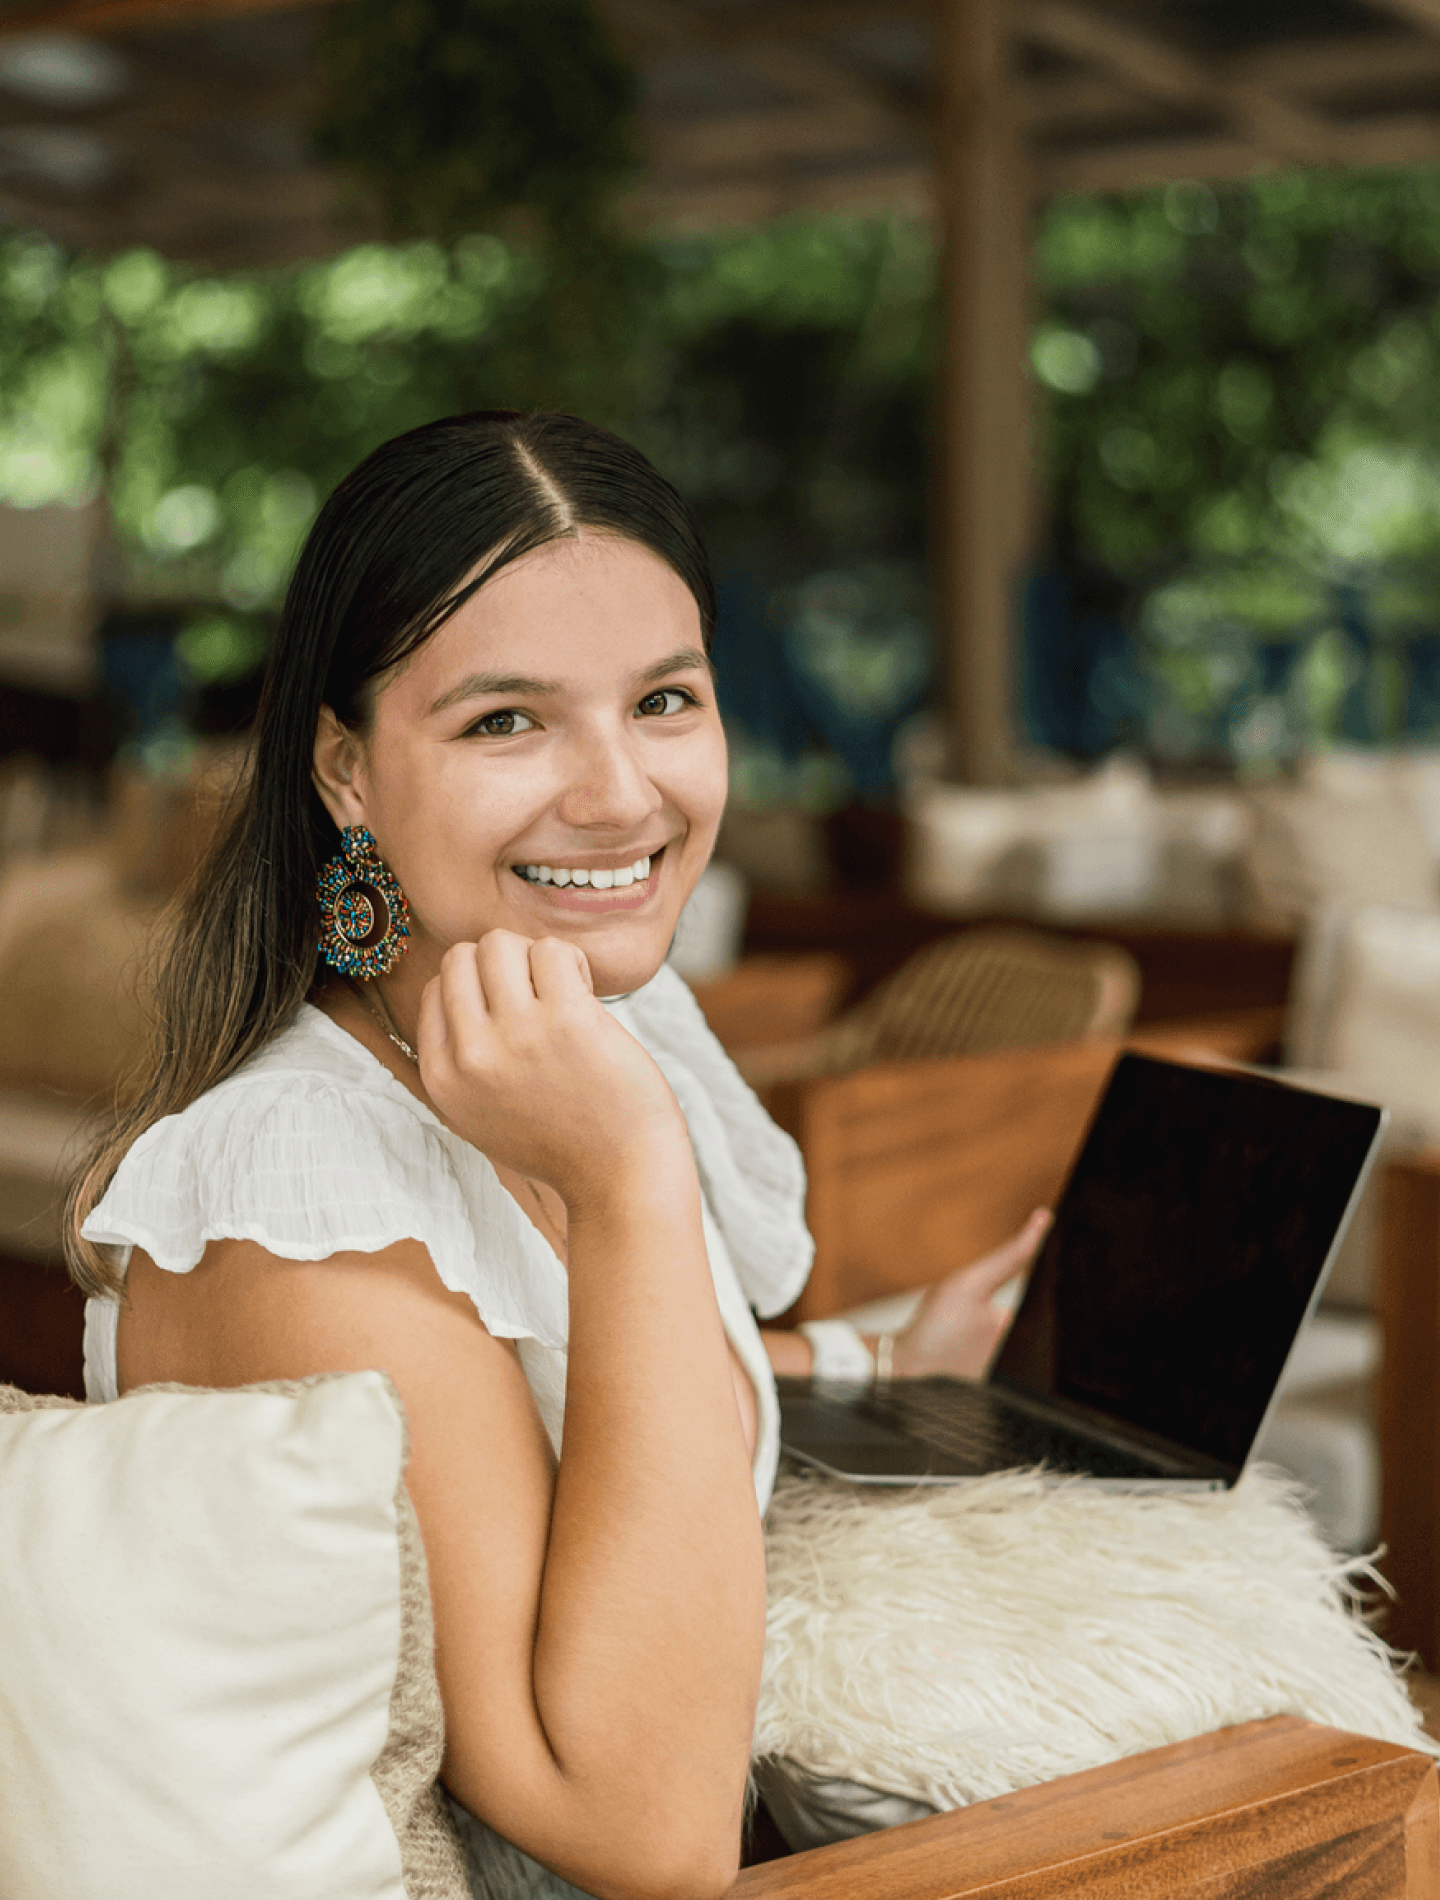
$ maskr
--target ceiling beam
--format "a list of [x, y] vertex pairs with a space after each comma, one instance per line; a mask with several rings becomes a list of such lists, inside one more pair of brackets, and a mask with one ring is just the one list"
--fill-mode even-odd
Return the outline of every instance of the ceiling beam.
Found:
[[322, 0], [62, 0], [0, 13], [0, 38], [30, 34], [70, 32], [78, 34], [123, 33], [138, 30], [188, 25], [209, 20], [280, 11], [318, 3]]
[[661, 54], [705, 51], [730, 57], [786, 103], [867, 109], [872, 117], [885, 120], [889, 141], [912, 142], [925, 125], [923, 119], [879, 80], [871, 78], [813, 37], [786, 29], [785, 9], [766, 8], [763, 14], [726, 17], [675, 4], [677, 0], [602, 0], [602, 9], [617, 37], [639, 66]]
[[1428, 34], [1440, 36], [1440, 0], [1367, 0], [1373, 10], [1417, 27]]
[[677, 4], [675, 0], [601, 0], [602, 12], [633, 59], [642, 65], [657, 54], [706, 51], [730, 56], [777, 91], [797, 100], [864, 96], [888, 104], [884, 90], [808, 35], [787, 31], [782, 19], [778, 24], [769, 8], [759, 17], [749, 14], [729, 18]]
[[931, 219], [935, 210], [934, 178], [930, 165], [917, 161], [847, 173], [819, 174], [776, 173], [767, 176], [700, 181], [679, 184], [651, 182], [636, 188], [622, 204], [622, 215], [631, 229], [702, 230], [749, 224], [805, 212], [848, 211], [882, 211]]
[[1287, 96], [1312, 97], [1351, 93], [1369, 86], [1401, 86], [1440, 80], [1440, 36], [1398, 31], [1392, 34], [1346, 36], [1315, 41], [1288, 41], [1230, 57], [1224, 68], [1233, 78], [1255, 81]]
[[1022, 82], [1018, 89], [1021, 122], [1031, 130], [1043, 130], [1054, 125], [1114, 122], [1133, 115], [1136, 109], [1136, 92], [1107, 75], [1089, 70], [1041, 75]]
[[1343, 134], [1326, 120], [1248, 77], [1228, 75], [1224, 70], [1138, 28], [1072, 0], [1028, 0], [1018, 14], [1019, 30], [1028, 38], [1087, 65], [1095, 66], [1141, 94], [1189, 110], [1210, 110], [1277, 159], [1310, 164], [1336, 162], [1342, 158]]
[[[847, 101], [785, 109], [728, 114], [685, 122], [653, 121], [644, 130], [646, 154], [657, 169], [684, 175], [719, 174], [797, 161], [852, 158], [862, 163], [868, 153], [892, 162], [897, 149], [891, 117], [875, 111], [868, 101]], [[904, 143], [913, 152], [914, 139]]]
[[1040, 155], [1036, 162], [1036, 185], [1040, 196], [1138, 191], [1181, 180], [1237, 181], [1282, 168], [1263, 148], [1242, 138], [1219, 135], [1138, 141]]
[[[1427, 85], [1440, 87], [1440, 40], [1399, 33], [1376, 40], [1366, 36], [1310, 45], [1287, 43], [1226, 60], [1224, 72], [1231, 81], [1258, 83], [1273, 94], [1324, 104], [1335, 98], [1357, 99], [1373, 88], [1410, 90]], [[1021, 86], [1021, 115], [1031, 131], [1042, 135], [1053, 128], [1072, 128], [1082, 134], [1089, 126], [1106, 143], [1109, 129], [1133, 116], [1142, 95], [1113, 76], [1093, 69], [1046, 74], [1028, 78]], [[1332, 128], [1343, 138], [1348, 134], [1348, 120]], [[1397, 110], [1377, 105], [1368, 117]]]

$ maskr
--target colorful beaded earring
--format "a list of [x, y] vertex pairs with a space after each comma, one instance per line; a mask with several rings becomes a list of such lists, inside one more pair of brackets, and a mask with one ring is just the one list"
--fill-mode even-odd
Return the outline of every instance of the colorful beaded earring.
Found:
[[373, 834], [364, 826], [352, 826], [342, 830], [342, 851], [321, 867], [317, 889], [322, 921], [320, 954], [326, 964], [347, 977], [369, 979], [389, 974], [406, 950], [409, 936], [408, 906], [400, 886], [382, 860]]

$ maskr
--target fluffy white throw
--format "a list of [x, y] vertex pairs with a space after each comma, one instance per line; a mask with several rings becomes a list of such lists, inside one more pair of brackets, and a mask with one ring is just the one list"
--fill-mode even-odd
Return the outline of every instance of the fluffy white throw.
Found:
[[1315, 1533], [1294, 1483], [1272, 1469], [1256, 1468], [1230, 1493], [1183, 1496], [1114, 1495], [1082, 1482], [1049, 1484], [1024, 1471], [957, 1486], [899, 1492], [850, 1487], [808, 1475], [783, 1475], [766, 1521], [770, 1606], [755, 1755], [787, 1758], [814, 1776], [845, 1778], [950, 1809], [1249, 1719], [1284, 1713], [1440, 1753], [1422, 1734], [1392, 1653], [1362, 1617], [1362, 1591], [1379, 1581], [1367, 1561], [1334, 1556]]

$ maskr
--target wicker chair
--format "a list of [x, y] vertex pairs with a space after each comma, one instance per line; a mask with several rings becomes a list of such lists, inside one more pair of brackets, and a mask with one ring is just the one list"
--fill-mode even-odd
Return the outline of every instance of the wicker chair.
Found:
[[1103, 943], [1075, 942], [1027, 930], [965, 931], [918, 952], [853, 1009], [809, 1035], [738, 1051], [739, 1066], [754, 1086], [845, 1073], [888, 1061], [956, 1056], [1122, 1035], [1131, 1023], [1139, 997], [1139, 972], [1126, 951]]

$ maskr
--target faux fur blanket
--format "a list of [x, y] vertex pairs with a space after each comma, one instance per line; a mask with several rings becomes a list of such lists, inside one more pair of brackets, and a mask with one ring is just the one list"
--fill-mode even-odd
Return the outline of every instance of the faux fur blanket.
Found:
[[1292, 1481], [1259, 1467], [1229, 1493], [1183, 1496], [1113, 1495], [1083, 1482], [1046, 1484], [1029, 1472], [904, 1493], [850, 1487], [808, 1475], [783, 1475], [767, 1518], [768, 1632], [755, 1755], [785, 1757], [813, 1776], [846, 1778], [949, 1809], [1243, 1721], [1281, 1712], [1439, 1753], [1424, 1737], [1392, 1653], [1363, 1617], [1364, 1598], [1379, 1581], [1368, 1561], [1336, 1557], [1319, 1540]]

